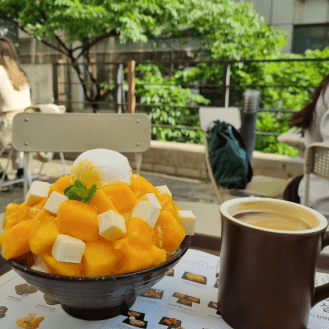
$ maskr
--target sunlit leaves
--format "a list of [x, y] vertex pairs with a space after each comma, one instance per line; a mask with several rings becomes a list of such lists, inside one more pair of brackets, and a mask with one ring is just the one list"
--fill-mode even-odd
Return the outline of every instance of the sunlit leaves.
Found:
[[152, 127], [152, 133], [156, 136], [156, 140], [181, 142], [198, 144], [203, 142], [201, 132], [185, 128], [177, 128], [185, 126], [195, 127], [199, 126], [198, 110], [186, 108], [187, 106], [201, 104], [207, 104], [210, 102], [202, 96], [192, 94], [189, 88], [183, 88], [180, 84], [184, 79], [184, 77], [196, 74], [198, 70], [188, 71], [178, 71], [170, 75], [168, 70], [162, 66], [158, 66], [151, 64], [146, 64], [137, 66], [138, 77], [136, 81], [136, 94], [142, 104], [151, 105], [149, 115], [153, 124], [176, 126], [175, 129], [160, 127]]

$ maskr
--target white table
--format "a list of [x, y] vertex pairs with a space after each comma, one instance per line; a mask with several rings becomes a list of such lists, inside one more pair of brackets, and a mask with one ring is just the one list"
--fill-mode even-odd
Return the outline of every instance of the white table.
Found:
[[221, 219], [219, 211], [220, 204], [213, 204], [207, 203], [193, 202], [177, 201], [176, 204], [183, 210], [190, 210], [194, 213], [196, 217], [195, 230], [195, 234], [192, 238], [191, 247], [193, 248], [199, 249], [210, 252], [215, 252], [215, 254], [219, 255], [220, 248], [221, 228]]

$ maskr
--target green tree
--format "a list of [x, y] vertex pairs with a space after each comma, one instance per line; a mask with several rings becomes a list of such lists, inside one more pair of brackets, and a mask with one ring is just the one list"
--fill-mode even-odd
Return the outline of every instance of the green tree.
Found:
[[[152, 128], [152, 132], [156, 139], [162, 141], [171, 141], [197, 144], [203, 141], [203, 135], [201, 131], [187, 128], [185, 127], [195, 127], [199, 126], [199, 117], [197, 109], [187, 107], [190, 105], [209, 104], [209, 100], [200, 95], [194, 95], [189, 88], [183, 88], [178, 82], [181, 78], [182, 73], [187, 74], [192, 71], [178, 71], [173, 73], [164, 67], [152, 64], [140, 64], [137, 68], [138, 75], [136, 79], [136, 94], [142, 104], [151, 105], [151, 110], [149, 114], [152, 123], [162, 125], [159, 127], [156, 126]], [[174, 129], [165, 127], [167, 125], [174, 126]]]
[[[0, 2], [0, 19], [11, 21], [20, 29], [29, 35], [66, 56], [75, 70], [83, 88], [86, 99], [92, 103], [94, 112], [98, 112], [98, 102], [100, 98], [110, 92], [110, 89], [105, 88], [99, 83], [91, 70], [87, 66], [87, 73], [93, 86], [88, 87], [79, 65], [79, 60], [82, 56], [90, 64], [89, 50], [99, 42], [111, 36], [119, 36], [121, 42], [127, 42], [128, 40], [146, 42], [149, 37], [169, 33], [170, 30], [179, 30], [179, 24], [184, 21], [179, 14], [183, 8], [179, 0], [136, 0], [132, 1], [124, 0], [6, 0]], [[57, 40], [56, 45], [48, 40]], [[61, 38], [64, 33], [65, 39]]]
[[[170, 36], [180, 36], [183, 43], [185, 37], [199, 37], [203, 49], [208, 50], [208, 55], [203, 55], [199, 50], [192, 55], [194, 59], [199, 61], [216, 60], [230, 60], [276, 58], [280, 56], [280, 51], [286, 40], [286, 33], [266, 25], [264, 21], [255, 11], [252, 3], [235, 2], [230, 0], [189, 0], [183, 1], [187, 15], [184, 19], [189, 29], [172, 30]], [[150, 70], [145, 65], [145, 76], [138, 82], [148, 84], [153, 80], [158, 82], [158, 86], [140, 86], [137, 91], [143, 104], [154, 104], [154, 98], [146, 97], [150, 95], [150, 89], [163, 104], [175, 104], [176, 99], [168, 91], [168, 87], [162, 85], [170, 84], [174, 81], [181, 91], [181, 95], [183, 98], [183, 84], [191, 84], [197, 82], [203, 83], [204, 79], [220, 88], [223, 80], [224, 72], [224, 64], [206, 62], [194, 65], [193, 69], [189, 68], [174, 72], [174, 77], [166, 72], [165, 67], [159, 67], [159, 71]], [[242, 96], [245, 89], [250, 89], [249, 85], [255, 85], [269, 77], [264, 65], [257, 63], [239, 63], [231, 66], [231, 84], [236, 85], [235, 92]], [[152, 110], [150, 114], [156, 124], [165, 122], [169, 119], [179, 125], [176, 114], [180, 109], [162, 107]], [[164, 128], [153, 128], [171, 141], [175, 138], [172, 133]], [[202, 142], [202, 138], [196, 139], [197, 135], [194, 131], [193, 138], [187, 140], [191, 142]], [[180, 138], [183, 131], [175, 130], [176, 138]], [[206, 104], [203, 100], [194, 100], [194, 104]], [[159, 83], [159, 72], [165, 72], [161, 78], [161, 83]], [[143, 68], [139, 67], [140, 72], [143, 72]], [[281, 145], [282, 150], [287, 146]]]
[[[79, 60], [82, 56], [90, 64], [89, 50], [95, 45], [110, 36], [119, 36], [121, 42], [145, 42], [150, 38], [166, 38], [180, 36], [202, 36], [204, 45], [212, 52], [212, 58], [258, 58], [263, 56], [272, 55], [283, 45], [284, 39], [281, 33], [265, 25], [253, 9], [251, 4], [226, 0], [136, 0], [132, 1], [124, 0], [8, 0], [0, 2], [0, 19], [9, 20], [26, 33], [66, 56], [70, 61], [82, 85], [86, 99], [92, 102], [94, 111], [98, 111], [97, 101], [111, 91], [106, 86], [99, 83], [88, 66], [87, 70], [92, 86], [87, 85], [79, 65]], [[210, 66], [203, 69], [202, 74], [212, 79], [219, 79], [218, 70]], [[57, 44], [49, 42], [50, 39], [56, 40]], [[64, 33], [65, 39], [59, 37]], [[73, 46], [74, 41], [79, 44]]]
[[[86, 99], [92, 103], [94, 112], [99, 112], [97, 102], [112, 90], [105, 81], [98, 81], [90, 68], [91, 63], [89, 52], [97, 43], [111, 36], [119, 36], [120, 42], [145, 42], [151, 38], [157, 40], [165, 38], [179, 37], [184, 42], [184, 37], [200, 37], [202, 48], [207, 50], [210, 55], [202, 56], [201, 52], [195, 52], [193, 56], [194, 60], [223, 59], [232, 60], [274, 58], [280, 56], [280, 50], [285, 43], [285, 32], [268, 27], [263, 20], [255, 11], [251, 2], [246, 3], [228, 0], [48, 0], [8, 0], [0, 2], [0, 19], [9, 20], [26, 33], [66, 56], [75, 71], [82, 85]], [[220, 86], [224, 73], [222, 64], [199, 63], [191, 70], [184, 70], [168, 76], [164, 68], [151, 66], [140, 67], [140, 82], [156, 81], [159, 86], [139, 86], [136, 90], [142, 103], [152, 105], [157, 99], [165, 105], [175, 104], [181, 107], [156, 107], [149, 113], [154, 123], [193, 126], [197, 121], [196, 114], [188, 111], [186, 107], [191, 104], [207, 104], [204, 98], [194, 95], [180, 85], [206, 79]], [[279, 75], [272, 66], [272, 79], [269, 69], [258, 63], [239, 63], [231, 67], [231, 83], [237, 85], [236, 90], [241, 96], [245, 89], [262, 81], [280, 80]], [[197, 131], [177, 130], [170, 135], [165, 128], [157, 128], [158, 138], [190, 142], [195, 142], [198, 136]], [[263, 102], [267, 104], [276, 100], [280, 96], [274, 91], [264, 91]], [[266, 117], [267, 112], [264, 119], [259, 120], [258, 129], [267, 129], [272, 126], [272, 117]], [[86, 73], [91, 84], [87, 83], [79, 64], [81, 57], [88, 63]], [[163, 86], [166, 84], [177, 84], [177, 87]], [[266, 145], [260, 146], [266, 149]]]

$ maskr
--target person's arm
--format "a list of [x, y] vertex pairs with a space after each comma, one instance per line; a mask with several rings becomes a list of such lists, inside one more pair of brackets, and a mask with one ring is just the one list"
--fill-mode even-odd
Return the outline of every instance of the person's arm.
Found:
[[327, 110], [322, 117], [320, 123], [320, 133], [323, 140], [321, 141], [324, 143], [329, 145], [329, 110]]
[[16, 104], [14, 94], [14, 89], [11, 82], [8, 77], [7, 73], [3, 67], [4, 66], [0, 66], [0, 96], [1, 102], [0, 111], [3, 112], [14, 111], [16, 106]]

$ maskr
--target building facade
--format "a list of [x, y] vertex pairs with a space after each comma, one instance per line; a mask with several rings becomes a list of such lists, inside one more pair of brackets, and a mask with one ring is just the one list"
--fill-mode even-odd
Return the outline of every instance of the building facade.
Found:
[[270, 25], [276, 28], [286, 30], [289, 34], [289, 38], [287, 43], [283, 50], [284, 52], [303, 53], [308, 49], [323, 49], [329, 45], [329, 0], [245, 0], [245, 1], [254, 3], [254, 8], [260, 15], [264, 17], [266, 24]]

